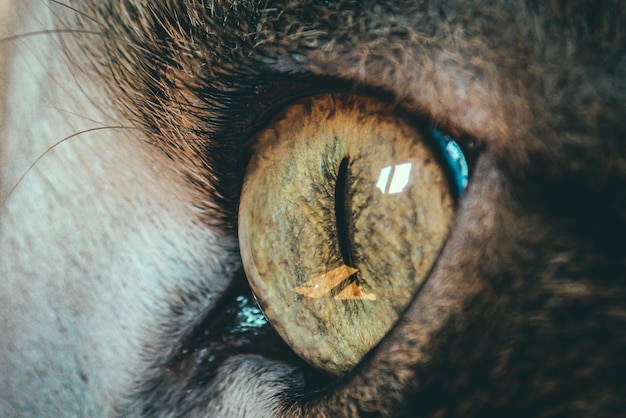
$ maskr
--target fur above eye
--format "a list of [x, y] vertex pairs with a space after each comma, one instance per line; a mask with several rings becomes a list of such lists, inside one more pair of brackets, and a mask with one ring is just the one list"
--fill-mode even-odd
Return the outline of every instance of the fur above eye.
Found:
[[310, 364], [332, 375], [341, 375], [356, 365], [370, 349], [378, 343], [395, 323], [428, 275], [448, 235], [456, 209], [456, 200], [466, 187], [468, 175], [467, 163], [459, 146], [448, 136], [436, 130], [424, 129], [399, 115], [388, 105], [369, 98], [345, 94], [327, 94], [309, 98], [291, 105], [257, 137], [244, 182], [239, 211], [239, 238], [244, 267], [252, 289], [269, 321], [292, 349]]

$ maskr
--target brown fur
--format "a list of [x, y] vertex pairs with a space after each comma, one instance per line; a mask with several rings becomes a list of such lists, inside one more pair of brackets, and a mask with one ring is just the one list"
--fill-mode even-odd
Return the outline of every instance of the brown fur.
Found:
[[[197, 223], [226, 237], [235, 235], [239, 189], [248, 153], [244, 145], [253, 133], [293, 98], [324, 91], [350, 90], [395, 102], [400, 109], [474, 143], [477, 159], [467, 194], [462, 199], [453, 231], [427, 282], [393, 330], [352, 373], [338, 380], [318, 376], [292, 358], [281, 364], [282, 354], [267, 357], [290, 369], [272, 384], [289, 386], [271, 395], [280, 407], [277, 416], [558, 417], [620, 417], [626, 415], [626, 247], [623, 242], [626, 231], [626, 120], [626, 7], [620, 1], [414, 1], [286, 1], [282, 2], [165, 0], [158, 2], [138, 0], [72, 2], [81, 28], [101, 35], [78, 34], [84, 57], [79, 69], [102, 78], [114, 106], [132, 125], [140, 128], [156, 152], [164, 153], [194, 192], [190, 201], [198, 210]], [[193, 294], [166, 302], [162, 328], [144, 342], [147, 352], [126, 399], [118, 399], [117, 416], [182, 416], [219, 402], [231, 388], [225, 383], [209, 394], [206, 388], [218, 368], [234, 370], [241, 366], [225, 342], [217, 365], [200, 363], [172, 377], [172, 364], [190, 364], [173, 355], [182, 342], [169, 339], [191, 323], [183, 318]], [[263, 375], [276, 364], [260, 357], [258, 375]]]

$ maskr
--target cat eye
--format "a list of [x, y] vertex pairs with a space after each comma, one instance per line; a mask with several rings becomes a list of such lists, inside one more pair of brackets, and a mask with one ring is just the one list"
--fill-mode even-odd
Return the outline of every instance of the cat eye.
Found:
[[469, 167], [459, 144], [440, 131], [426, 128], [401, 115], [389, 105], [367, 97], [345, 94], [325, 94], [302, 100], [291, 105], [255, 138], [242, 190], [239, 213], [239, 234], [241, 254], [249, 283], [267, 319], [291, 348], [308, 363], [332, 375], [341, 375], [356, 365], [370, 349], [378, 343], [396, 322], [429, 273], [450, 230], [459, 197], [467, 185]]

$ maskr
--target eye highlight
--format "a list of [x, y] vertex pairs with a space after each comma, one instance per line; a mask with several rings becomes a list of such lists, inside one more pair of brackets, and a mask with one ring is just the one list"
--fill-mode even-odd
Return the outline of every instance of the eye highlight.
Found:
[[394, 325], [430, 271], [448, 234], [456, 209], [456, 200], [467, 184], [467, 165], [460, 148], [452, 139], [437, 131], [424, 130], [400, 116], [390, 106], [370, 98], [345, 94], [325, 94], [303, 100], [290, 106], [256, 138], [243, 186], [239, 214], [239, 235], [242, 258], [249, 283], [270, 323], [297, 354], [312, 365], [332, 375], [340, 375], [351, 369]]

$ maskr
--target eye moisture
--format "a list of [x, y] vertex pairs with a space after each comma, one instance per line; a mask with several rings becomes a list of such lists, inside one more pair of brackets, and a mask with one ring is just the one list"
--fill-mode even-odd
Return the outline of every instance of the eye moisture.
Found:
[[450, 179], [457, 197], [462, 196], [467, 186], [469, 179], [469, 169], [467, 161], [461, 148], [455, 140], [450, 136], [442, 132], [434, 127], [431, 132], [434, 145], [440, 152], [445, 166], [449, 173]]

